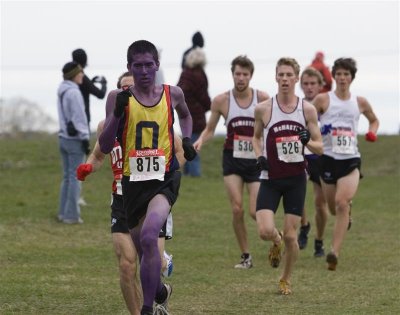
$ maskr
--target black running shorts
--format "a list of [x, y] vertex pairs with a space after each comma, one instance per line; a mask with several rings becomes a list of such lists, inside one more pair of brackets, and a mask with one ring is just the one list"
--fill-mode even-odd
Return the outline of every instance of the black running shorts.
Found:
[[126, 215], [123, 208], [123, 200], [122, 195], [114, 194], [112, 194], [111, 211], [111, 233], [129, 233], [129, 232]]
[[307, 158], [309, 157], [305, 156], [307, 161], [307, 172], [309, 176], [309, 180], [321, 186], [319, 169], [319, 165], [318, 158], [313, 157], [311, 158]]
[[234, 174], [240, 176], [243, 180], [245, 183], [261, 181], [259, 180], [260, 172], [257, 168], [256, 163], [256, 159], [252, 159], [234, 158], [233, 155], [233, 150], [224, 149], [223, 154], [223, 159], [222, 163], [223, 169], [223, 176], [233, 175]]
[[[361, 169], [361, 158], [354, 158], [342, 160], [337, 160], [331, 157], [326, 155], [322, 155], [319, 159], [320, 175], [323, 181], [327, 184], [336, 184], [337, 180], [349, 174], [356, 169]], [[362, 176], [360, 171], [360, 173], [360, 179]]]
[[129, 176], [123, 176], [122, 182], [123, 196], [123, 207], [127, 214], [128, 228], [132, 229], [138, 224], [140, 219], [146, 214], [148, 205], [154, 196], [162, 193], [166, 198], [171, 206], [171, 208], [176, 201], [178, 196], [180, 186], [181, 174], [178, 170], [165, 174], [164, 181], [154, 180], [135, 182], [129, 180]]

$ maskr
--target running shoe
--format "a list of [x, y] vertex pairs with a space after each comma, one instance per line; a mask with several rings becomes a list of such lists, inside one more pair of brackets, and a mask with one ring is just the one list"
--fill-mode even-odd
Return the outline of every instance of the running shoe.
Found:
[[154, 311], [154, 315], [169, 315], [168, 304], [170, 298], [172, 293], [172, 287], [170, 284], [164, 283], [164, 287], [165, 287], [167, 291], [167, 295], [165, 299], [162, 303], [155, 303]]
[[87, 206], [88, 205], [86, 201], [85, 201], [83, 197], [80, 197], [78, 201], [78, 204], [81, 206]]
[[326, 260], [327, 264], [328, 262], [328, 270], [335, 271], [338, 263], [338, 259], [336, 255], [332, 252], [331, 252], [327, 255]]
[[308, 234], [310, 230], [311, 226], [309, 221], [308, 224], [300, 227], [300, 231], [298, 237], [298, 243], [300, 250], [306, 248], [308, 241]]
[[315, 239], [314, 246], [314, 257], [321, 257], [325, 256], [324, 248], [323, 246], [323, 242], [324, 241]]
[[283, 279], [282, 278], [279, 282], [279, 292], [283, 295], [290, 295], [292, 292], [290, 287], [290, 283], [287, 281]]
[[280, 237], [281, 235], [281, 240], [278, 245], [274, 244], [270, 247], [269, 254], [269, 258], [268, 256], [271, 266], [274, 268], [278, 268], [282, 257], [283, 247], [284, 249], [283, 233], [281, 232], [279, 232]]
[[173, 271], [173, 262], [172, 258], [173, 256], [168, 254], [165, 250], [164, 252], [164, 258], [166, 261], [166, 267], [162, 272], [162, 276], [165, 277], [170, 277]]
[[242, 254], [241, 257], [242, 258], [241, 262], [235, 265], [234, 268], [237, 269], [249, 269], [253, 267], [252, 260], [252, 256], [250, 255], [246, 258], [245, 254]]
[[154, 308], [154, 312], [150, 315], [167, 315], [171, 314], [169, 312], [164, 306], [160, 304], [156, 304]]

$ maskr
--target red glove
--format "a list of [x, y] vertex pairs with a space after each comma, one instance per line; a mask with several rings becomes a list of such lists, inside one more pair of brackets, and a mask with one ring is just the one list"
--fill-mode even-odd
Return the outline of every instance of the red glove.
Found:
[[77, 175], [77, 179], [81, 181], [84, 181], [87, 175], [88, 175], [91, 173], [93, 169], [92, 164], [80, 164], [77, 169], [76, 171]]
[[370, 131], [367, 133], [366, 133], [365, 137], [366, 141], [373, 142], [375, 142], [377, 140], [377, 136], [374, 132]]

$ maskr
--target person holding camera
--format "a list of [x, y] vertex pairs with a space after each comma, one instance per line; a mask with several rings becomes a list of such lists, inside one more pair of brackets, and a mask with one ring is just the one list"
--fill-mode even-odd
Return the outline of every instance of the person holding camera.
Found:
[[[102, 99], [105, 97], [107, 89], [107, 82], [104, 76], [96, 76], [91, 79], [85, 74], [84, 74], [82, 82], [79, 86], [80, 91], [82, 94], [84, 103], [85, 113], [88, 123], [88, 129], [90, 135], [90, 123], [91, 119], [90, 112], [90, 96], [91, 94], [95, 96], [100, 99]], [[83, 69], [87, 66], [87, 62], [88, 58], [86, 52], [81, 48], [77, 48], [72, 53], [72, 57], [73, 61], [79, 64]], [[80, 206], [85, 206], [88, 204], [81, 195], [78, 202]], [[100, 84], [102, 88], [98, 88], [95, 83]]]
[[80, 216], [80, 207], [78, 203], [81, 187], [80, 183], [77, 179], [75, 173], [76, 168], [84, 161], [85, 155], [89, 153], [89, 132], [88, 123], [85, 113], [85, 107], [83, 97], [79, 89], [79, 84], [81, 84], [84, 76], [82, 67], [76, 62], [67, 62], [62, 69], [64, 81], [60, 84], [58, 91], [58, 112], [60, 129], [58, 134], [59, 138], [59, 146], [62, 159], [63, 169], [63, 178], [61, 183], [58, 216], [58, 221], [68, 224], [84, 223]]
[[[91, 121], [90, 112], [90, 103], [89, 99], [91, 94], [95, 96], [100, 99], [102, 99], [105, 97], [107, 89], [107, 82], [104, 76], [95, 76], [92, 80], [86, 75], [84, 74], [82, 82], [79, 87], [83, 97], [85, 108], [85, 112], [89, 126]], [[77, 62], [83, 69], [87, 66], [87, 54], [83, 49], [79, 48], [73, 51], [72, 54], [73, 61]], [[102, 88], [99, 88], [94, 84], [99, 82]]]

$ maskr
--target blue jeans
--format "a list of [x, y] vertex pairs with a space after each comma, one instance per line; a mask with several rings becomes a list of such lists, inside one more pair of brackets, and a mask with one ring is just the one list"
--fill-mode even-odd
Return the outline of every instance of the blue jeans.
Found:
[[[201, 168], [199, 152], [196, 157], [191, 161], [187, 161], [184, 166], [184, 175], [187, 175], [195, 177], [200, 177], [201, 175]], [[192, 133], [191, 140], [192, 144], [193, 143], [199, 138], [200, 134], [201, 133]]]
[[80, 217], [80, 209], [78, 202], [80, 196], [81, 184], [76, 177], [76, 170], [79, 164], [83, 163], [85, 155], [83, 151], [81, 140], [69, 139], [59, 137], [59, 146], [62, 159], [63, 169], [63, 178], [61, 183], [58, 216], [59, 218], [71, 220], [78, 220]]

